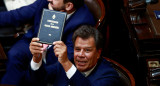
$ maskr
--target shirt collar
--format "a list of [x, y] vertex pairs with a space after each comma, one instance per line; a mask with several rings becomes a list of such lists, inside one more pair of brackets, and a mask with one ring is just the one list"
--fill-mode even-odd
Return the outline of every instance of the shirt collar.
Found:
[[76, 11], [71, 12], [73, 13], [67, 14], [67, 16], [66, 20], [70, 18], [69, 17]]
[[84, 76], [86, 77], [93, 71], [97, 64], [93, 67], [93, 68], [85, 72], [81, 72], [86, 75]]

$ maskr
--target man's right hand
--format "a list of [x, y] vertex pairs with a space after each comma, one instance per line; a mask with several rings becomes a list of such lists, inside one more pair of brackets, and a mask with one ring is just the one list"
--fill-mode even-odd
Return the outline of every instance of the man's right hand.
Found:
[[44, 50], [44, 49], [42, 44], [37, 42], [38, 40], [39, 42], [39, 38], [33, 38], [30, 44], [29, 48], [33, 56], [33, 58], [32, 58], [34, 62], [39, 63], [40, 62], [42, 58], [42, 54]]

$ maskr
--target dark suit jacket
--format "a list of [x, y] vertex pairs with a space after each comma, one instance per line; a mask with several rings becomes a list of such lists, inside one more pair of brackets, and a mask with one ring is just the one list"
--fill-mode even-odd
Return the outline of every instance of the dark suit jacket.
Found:
[[[47, 0], [37, 0], [36, 2], [28, 6], [26, 6], [22, 7], [22, 8], [7, 12], [0, 12], [0, 27], [5, 26], [13, 26], [17, 27], [25, 23], [29, 22], [33, 22], [34, 24], [34, 26], [26, 33], [28, 34], [25, 34], [24, 38], [28, 38], [30, 39], [37, 36], [37, 35], [39, 28], [40, 21], [42, 13], [43, 8], [48, 8], [48, 4]], [[95, 21], [92, 15], [86, 6], [81, 7], [78, 11], [77, 11], [66, 21], [63, 34], [63, 41], [65, 41], [68, 46], [69, 43], [69, 45], [71, 44], [72, 46], [72, 42], [71, 40], [73, 32], [76, 28], [78, 26], [84, 24], [89, 24], [94, 25], [95, 23]]]
[[[8, 71], [2, 79], [2, 82], [0, 83], [7, 84], [12, 84], [16, 85], [21, 82], [23, 81], [27, 81], [28, 80], [23, 80], [24, 78], [27, 79], [24, 76], [29, 77], [27, 76], [26, 76], [26, 72], [28, 69], [29, 64], [32, 57], [32, 54], [30, 53], [29, 46], [30, 42], [33, 37], [36, 37], [39, 29], [39, 26], [43, 8], [48, 8], [48, 4], [47, 0], [38, 0], [33, 3], [33, 4], [26, 6], [22, 7], [19, 9], [14, 10], [6, 12], [0, 12], [0, 27], [7, 26], [14, 26], [16, 27], [22, 24], [29, 22], [33, 22], [33, 27], [31, 27], [27, 33], [22, 37], [22, 39], [15, 43], [12, 47], [8, 53], [8, 58], [7, 71]], [[67, 46], [68, 48], [68, 53], [69, 57], [73, 58], [73, 48], [72, 37], [73, 33], [78, 26], [85, 24], [95, 25], [95, 21], [92, 15], [86, 6], [85, 4], [84, 6], [83, 6], [75, 11], [75, 12], [65, 23], [62, 40]], [[54, 64], [56, 61], [57, 63], [57, 57], [55, 57], [53, 52], [53, 48], [51, 47], [47, 52], [47, 65]]]
[[[64, 70], [60, 63], [56, 62], [58, 63], [55, 65], [50, 66], [47, 70], [42, 67], [44, 66], [41, 66], [39, 70], [35, 71], [33, 71], [31, 70], [30, 74], [33, 80], [31, 81], [35, 82], [39, 82], [39, 85], [41, 85], [45, 86], [47, 82], [48, 83], [52, 83], [53, 85], [54, 86], [69, 86], [67, 85], [76, 86], [118, 86], [119, 77], [116, 71], [111, 67], [110, 63], [103, 58], [100, 58], [96, 66], [93, 71], [89, 74], [90, 75], [86, 77], [84, 76], [77, 70], [73, 76], [72, 75], [71, 79], [68, 79]], [[46, 76], [41, 76], [44, 75]]]

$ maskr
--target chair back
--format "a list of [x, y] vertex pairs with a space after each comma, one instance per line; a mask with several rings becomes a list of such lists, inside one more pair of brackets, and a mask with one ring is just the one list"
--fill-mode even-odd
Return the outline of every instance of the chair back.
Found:
[[106, 60], [110, 62], [114, 69], [118, 72], [120, 79], [120, 85], [118, 86], [135, 86], [135, 80], [133, 76], [130, 72], [129, 70], [128, 70], [123, 66], [117, 62], [109, 58], [105, 57], [104, 57]]
[[84, 0], [85, 2], [85, 3], [93, 15], [97, 22], [96, 24], [96, 28], [97, 28], [103, 23], [105, 16], [105, 8], [104, 4], [102, 0]]

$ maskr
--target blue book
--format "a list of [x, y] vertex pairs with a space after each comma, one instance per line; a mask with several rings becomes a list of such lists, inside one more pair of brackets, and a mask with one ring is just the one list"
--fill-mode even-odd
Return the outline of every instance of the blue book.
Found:
[[154, 12], [156, 19], [160, 19], [160, 11], [156, 10], [154, 10]]
[[66, 13], [64, 12], [57, 11], [45, 9], [43, 9], [43, 13], [42, 16], [39, 30], [38, 34], [38, 38], [41, 40], [39, 42], [41, 43], [50, 44], [52, 45], [54, 41], [60, 41], [62, 37], [63, 30], [66, 18]]

